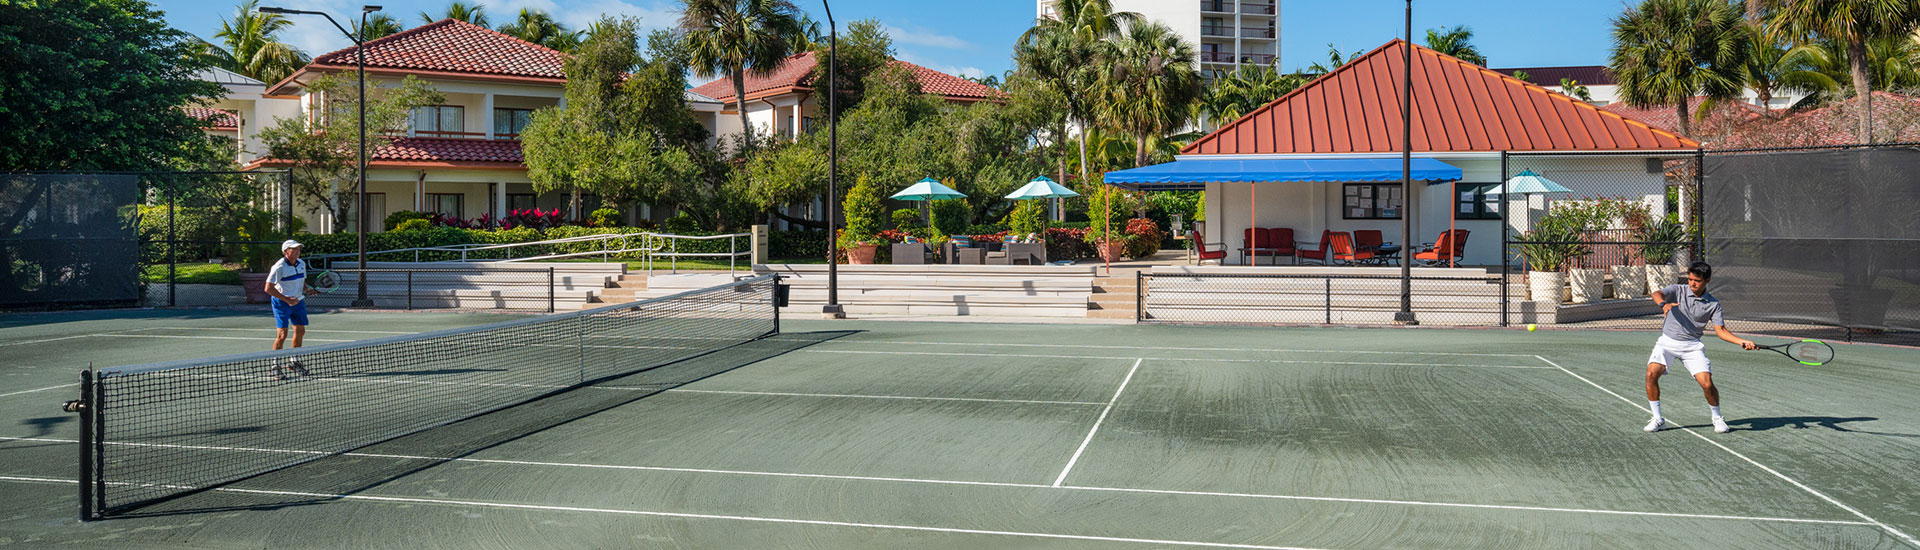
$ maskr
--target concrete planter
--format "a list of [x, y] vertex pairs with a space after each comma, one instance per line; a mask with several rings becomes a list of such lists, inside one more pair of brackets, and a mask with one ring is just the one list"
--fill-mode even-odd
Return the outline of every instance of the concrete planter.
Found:
[[1565, 274], [1558, 272], [1530, 271], [1528, 275], [1530, 298], [1534, 301], [1546, 301], [1556, 304], [1561, 303], [1566, 282]]
[[265, 292], [264, 287], [268, 278], [268, 273], [259, 273], [243, 272], [238, 274], [244, 291], [247, 304], [267, 304], [272, 297]]
[[1670, 264], [1666, 265], [1646, 265], [1646, 273], [1647, 289], [1650, 293], [1671, 285], [1680, 284], [1679, 279], [1681, 271], [1680, 267]]
[[1589, 303], [1601, 300], [1605, 289], [1605, 269], [1569, 269], [1568, 279], [1572, 295], [1572, 303]]
[[1646, 281], [1647, 283], [1646, 266], [1613, 266], [1613, 297], [1617, 299], [1638, 299], [1647, 297]]

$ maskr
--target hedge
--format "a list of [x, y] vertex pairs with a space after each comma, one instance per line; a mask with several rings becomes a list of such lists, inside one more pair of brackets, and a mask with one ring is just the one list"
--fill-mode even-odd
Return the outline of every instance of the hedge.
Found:
[[[380, 251], [471, 244], [503, 244], [532, 242], [590, 235], [638, 233], [643, 231], [634, 228], [561, 226], [541, 232], [522, 228], [507, 230], [477, 230], [446, 227], [435, 227], [423, 230], [367, 234], [368, 251]], [[772, 258], [824, 258], [827, 252], [826, 233], [820, 230], [770, 231], [769, 252]], [[468, 252], [468, 259], [505, 259], [509, 252], [515, 257], [601, 251], [609, 244], [604, 241], [582, 242]], [[339, 233], [323, 235], [303, 235], [298, 237], [308, 255], [354, 253], [357, 249], [357, 233]], [[728, 251], [728, 239], [678, 241], [677, 252], [723, 253]], [[461, 255], [455, 252], [423, 252], [417, 257], [422, 261], [458, 260]], [[370, 257], [370, 261], [414, 261], [415, 253], [408, 252]], [[738, 237], [738, 250], [748, 251], [751, 244], [750, 237]], [[614, 257], [629, 260], [643, 259], [643, 254], [632, 253]], [[717, 234], [713, 232], [689, 232], [693, 236]], [[636, 248], [642, 244], [634, 241], [627, 244]], [[621, 248], [620, 243], [612, 242], [612, 248]]]
[[[219, 219], [216, 209], [204, 207], [180, 207], [174, 213], [174, 235], [176, 240], [187, 241], [230, 241], [235, 239], [234, 235], [239, 221]], [[149, 243], [142, 247], [142, 260], [148, 263], [163, 263], [167, 260], [168, 218], [168, 207], [141, 205], [138, 209], [139, 220], [138, 234], [143, 243]], [[204, 260], [223, 255], [218, 245], [201, 242], [191, 243], [181, 243], [176, 253], [176, 259], [183, 262]]]

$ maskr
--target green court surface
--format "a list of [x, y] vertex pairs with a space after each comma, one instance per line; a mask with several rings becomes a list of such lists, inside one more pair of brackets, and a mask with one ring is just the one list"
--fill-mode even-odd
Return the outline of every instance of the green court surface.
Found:
[[[150, 506], [126, 517], [83, 523], [76, 518], [76, 416], [60, 412], [80, 369], [259, 350], [272, 335], [260, 312], [136, 312], [0, 317], [0, 528], [0, 546], [259, 548], [1164, 548], [1920, 548], [1920, 350], [1840, 344], [1833, 365], [1806, 368], [1776, 355], [1708, 343], [1732, 433], [1712, 434], [1699, 388], [1683, 376], [1664, 379], [1666, 416], [1684, 427], [1648, 435], [1642, 378], [1652, 333], [1608, 332], [785, 321], [778, 336]], [[416, 332], [521, 317], [435, 314], [316, 314], [314, 343]]]

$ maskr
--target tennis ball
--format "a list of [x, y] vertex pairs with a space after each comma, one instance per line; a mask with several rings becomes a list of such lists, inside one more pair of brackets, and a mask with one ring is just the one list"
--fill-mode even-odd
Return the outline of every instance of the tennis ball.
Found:
[[1537, 327], [1536, 326], [1535, 324], [1528, 324], [1526, 328], [1526, 330], [1530, 332], [1535, 331]]

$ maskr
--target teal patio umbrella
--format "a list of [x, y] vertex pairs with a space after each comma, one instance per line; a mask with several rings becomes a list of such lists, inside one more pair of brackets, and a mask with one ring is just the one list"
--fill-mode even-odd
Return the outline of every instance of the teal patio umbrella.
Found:
[[965, 195], [947, 186], [932, 178], [926, 178], [889, 197], [894, 199], [920, 201], [923, 207], [926, 206], [926, 201], [965, 198]]
[[1079, 196], [1079, 194], [1058, 184], [1052, 179], [1045, 176], [1035, 178], [1021, 188], [1006, 196], [1005, 199], [1018, 200], [1041, 199], [1061, 199]]
[[1511, 178], [1501, 185], [1484, 193], [1488, 195], [1522, 194], [1523, 195], [1553, 193], [1571, 193], [1571, 190], [1529, 170], [1524, 170], [1523, 172]]

